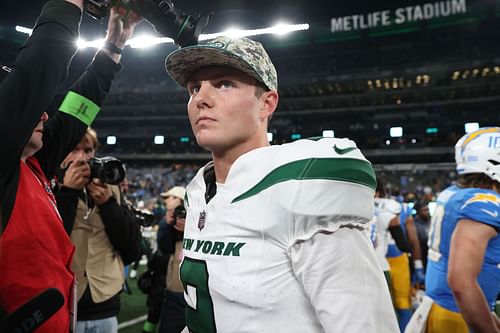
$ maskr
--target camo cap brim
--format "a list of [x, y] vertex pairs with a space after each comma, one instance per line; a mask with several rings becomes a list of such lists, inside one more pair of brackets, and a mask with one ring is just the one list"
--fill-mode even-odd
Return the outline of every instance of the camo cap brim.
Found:
[[181, 86], [185, 88], [190, 77], [198, 70], [204, 67], [213, 66], [227, 66], [238, 70], [254, 78], [265, 85], [270, 90], [277, 90], [277, 75], [276, 70], [263, 46], [259, 43], [246, 38], [232, 39], [228, 37], [218, 37], [203, 44], [182, 48], [173, 52], [166, 58], [165, 63], [166, 69], [171, 78]]

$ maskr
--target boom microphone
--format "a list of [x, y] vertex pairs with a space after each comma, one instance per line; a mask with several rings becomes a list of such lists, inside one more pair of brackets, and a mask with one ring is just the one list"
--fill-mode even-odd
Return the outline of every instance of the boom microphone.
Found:
[[64, 305], [64, 298], [60, 291], [54, 288], [49, 288], [36, 296], [0, 320], [0, 332], [5, 333], [27, 333], [32, 332], [58, 311]]

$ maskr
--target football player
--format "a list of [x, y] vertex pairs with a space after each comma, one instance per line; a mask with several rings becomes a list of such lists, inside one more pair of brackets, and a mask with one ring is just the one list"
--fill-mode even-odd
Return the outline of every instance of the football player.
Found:
[[[429, 234], [429, 248], [426, 278], [426, 292], [432, 305], [422, 303], [407, 327], [414, 329], [413, 325], [425, 324], [427, 333], [443, 333], [447, 332], [466, 333], [470, 330], [476, 333], [485, 333], [500, 332], [500, 322], [493, 310], [497, 296], [500, 291], [500, 238], [498, 234], [500, 223], [500, 127], [485, 127], [463, 136], [455, 145], [455, 156], [459, 178], [457, 184], [447, 188], [438, 196]], [[427, 317], [426, 323], [417, 319]]]
[[187, 213], [185, 229], [183, 259], [180, 271], [188, 307], [186, 319], [189, 330], [193, 332], [285, 332], [289, 333], [342, 332], [397, 332], [398, 328], [389, 293], [366, 231], [374, 209], [373, 197], [376, 183], [372, 167], [352, 141], [345, 139], [323, 138], [316, 140], [299, 140], [289, 144], [270, 146], [267, 137], [267, 124], [278, 104], [277, 77], [275, 67], [261, 44], [246, 38], [218, 37], [203, 44], [179, 49], [166, 58], [166, 68], [171, 77], [189, 92], [188, 115], [197, 143], [211, 152], [213, 160], [201, 168], [188, 187], [185, 201]]

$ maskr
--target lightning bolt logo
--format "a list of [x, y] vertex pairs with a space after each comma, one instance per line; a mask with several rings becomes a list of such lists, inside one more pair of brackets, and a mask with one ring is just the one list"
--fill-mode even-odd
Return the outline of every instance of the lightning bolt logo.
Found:
[[497, 196], [493, 194], [483, 193], [476, 193], [476, 194], [465, 202], [461, 208], [462, 209], [472, 203], [477, 202], [491, 203], [498, 207], [500, 206], [500, 198]]
[[484, 128], [486, 129], [476, 131], [470, 134], [465, 140], [462, 145], [462, 153], [463, 151], [467, 145], [469, 143], [473, 140], [480, 136], [480, 135], [488, 133], [498, 132], [498, 128], [494, 127], [490, 127], [492, 128]]

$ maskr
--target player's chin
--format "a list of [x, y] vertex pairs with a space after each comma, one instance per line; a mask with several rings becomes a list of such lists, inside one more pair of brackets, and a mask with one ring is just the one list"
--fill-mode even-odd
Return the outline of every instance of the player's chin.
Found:
[[213, 150], [211, 149], [218, 145], [217, 143], [218, 141], [216, 137], [210, 131], [206, 130], [201, 130], [196, 133], [196, 138], [198, 145], [208, 150]]

